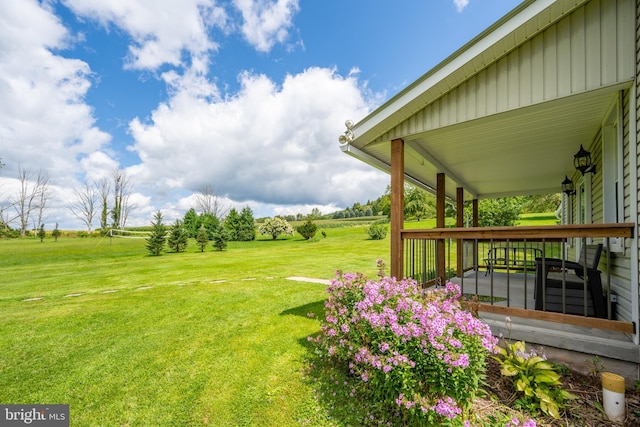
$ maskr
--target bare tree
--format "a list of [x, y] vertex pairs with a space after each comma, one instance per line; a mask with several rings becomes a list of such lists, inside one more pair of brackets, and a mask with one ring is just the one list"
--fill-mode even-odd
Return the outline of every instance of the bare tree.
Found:
[[129, 178], [125, 170], [115, 169], [112, 174], [113, 184], [114, 205], [111, 211], [112, 221], [113, 228], [122, 229], [125, 227], [127, 218], [132, 208], [129, 203], [129, 199], [132, 193], [132, 186]]
[[95, 184], [96, 188], [100, 201], [101, 205], [100, 224], [101, 231], [104, 236], [107, 232], [108, 224], [108, 200], [111, 189], [110, 180], [103, 178]]
[[36, 207], [37, 215], [36, 228], [40, 228], [43, 224], [44, 218], [44, 212], [49, 201], [53, 194], [51, 187], [51, 182], [49, 176], [47, 172], [41, 170], [37, 176], [36, 185], [39, 189], [38, 190], [37, 202]]
[[74, 216], [85, 224], [87, 228], [87, 232], [91, 234], [93, 219], [95, 215], [98, 201], [98, 191], [99, 187], [95, 184], [86, 181], [84, 187], [80, 188], [74, 188], [73, 192], [74, 196], [74, 200], [67, 206]]
[[220, 218], [225, 216], [229, 210], [229, 206], [222, 206], [219, 196], [209, 184], [207, 184], [201, 189], [199, 193], [195, 195], [195, 199], [196, 207], [205, 215], [211, 215]]
[[25, 237], [27, 228], [29, 224], [29, 220], [34, 211], [37, 210], [37, 219], [39, 223], [42, 219], [44, 214], [44, 210], [51, 195], [49, 175], [41, 169], [38, 173], [34, 182], [31, 181], [32, 176], [31, 172], [27, 169], [20, 167], [18, 169], [18, 179], [20, 182], [20, 189], [18, 194], [13, 201], [13, 206], [17, 214], [16, 218], [20, 221], [20, 234]]

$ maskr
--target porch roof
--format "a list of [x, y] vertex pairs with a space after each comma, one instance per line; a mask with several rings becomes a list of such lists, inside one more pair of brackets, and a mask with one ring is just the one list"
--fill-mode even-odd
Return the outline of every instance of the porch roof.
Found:
[[439, 65], [352, 127], [347, 143], [341, 145], [342, 151], [390, 173], [391, 141], [401, 137], [405, 142], [405, 176], [408, 181], [427, 189], [435, 189], [437, 173], [446, 173], [446, 195], [454, 200], [457, 187], [464, 187], [466, 198], [487, 198], [524, 194], [558, 193], [565, 174], [570, 176], [574, 173], [573, 156], [582, 143], [587, 148], [597, 135], [607, 113], [619, 96], [619, 91], [630, 86], [634, 70], [634, 5], [632, 0], [527, 0]]

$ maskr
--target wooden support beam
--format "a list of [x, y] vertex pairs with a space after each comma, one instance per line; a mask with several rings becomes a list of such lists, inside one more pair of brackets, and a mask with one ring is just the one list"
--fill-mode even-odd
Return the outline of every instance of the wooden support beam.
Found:
[[630, 334], [635, 334], [635, 325], [630, 322], [619, 321], [588, 317], [566, 314], [525, 309], [514, 307], [509, 307], [480, 303], [478, 306], [478, 311], [492, 313], [507, 316], [512, 316], [536, 320], [540, 320], [591, 328], [595, 328]]
[[478, 199], [473, 199], [472, 204], [472, 227], [478, 227], [479, 225], [479, 214]]
[[[438, 173], [437, 176], [436, 201], [436, 228], [445, 228], [445, 199], [446, 195], [445, 188], [445, 173]], [[445, 240], [440, 238], [437, 242], [437, 247], [436, 251], [437, 255], [437, 270], [436, 277], [440, 279], [440, 284], [445, 284]]]
[[404, 253], [401, 232], [404, 222], [404, 141], [401, 139], [394, 139], [391, 144], [391, 237], [390, 270], [391, 276], [399, 279], [404, 277], [403, 267]]

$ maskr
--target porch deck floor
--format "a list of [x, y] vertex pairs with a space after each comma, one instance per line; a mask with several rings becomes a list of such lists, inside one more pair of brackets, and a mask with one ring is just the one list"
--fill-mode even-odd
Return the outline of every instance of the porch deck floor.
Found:
[[[623, 333], [602, 329], [585, 327], [546, 321], [512, 317], [511, 329], [507, 328], [505, 316], [492, 313], [480, 312], [479, 316], [489, 325], [496, 336], [502, 335], [517, 340], [524, 340], [528, 343], [554, 347], [638, 363], [640, 363], [640, 347], [633, 342], [633, 337]], [[477, 294], [488, 299], [480, 302], [490, 303], [490, 296], [494, 298], [493, 304], [535, 310], [534, 294], [535, 277], [533, 273], [510, 272], [496, 271], [485, 275], [485, 269], [477, 271], [469, 271], [462, 277], [450, 278], [451, 282], [459, 285], [463, 294]]]

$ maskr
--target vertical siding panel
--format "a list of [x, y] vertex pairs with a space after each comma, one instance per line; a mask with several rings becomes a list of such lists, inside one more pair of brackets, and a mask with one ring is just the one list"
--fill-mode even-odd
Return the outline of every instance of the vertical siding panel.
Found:
[[508, 83], [509, 73], [509, 65], [507, 57], [503, 57], [496, 65], [496, 74], [494, 78], [496, 82], [496, 112], [503, 112], [508, 109], [509, 87]]
[[601, 82], [601, 56], [600, 23], [600, 8], [598, 0], [588, 3], [585, 7], [586, 56], [585, 54], [586, 64], [585, 68], [587, 88], [592, 89], [600, 86]]
[[493, 114], [497, 112], [497, 84], [496, 80], [497, 72], [497, 64], [493, 64], [488, 67], [485, 77], [486, 79], [485, 83], [486, 87], [486, 102], [487, 114]]
[[557, 24], [556, 29], [556, 42], [557, 50], [556, 54], [557, 62], [557, 82], [558, 80], [557, 93], [558, 96], [565, 96], [570, 94], [572, 85], [571, 79], [572, 75], [571, 70], [571, 30], [570, 19], [564, 19]]
[[[601, 7], [601, 20], [602, 24], [601, 31], [602, 39], [601, 50], [602, 60], [601, 64], [602, 68], [602, 84], [606, 85], [614, 82], [617, 76], [616, 67], [612, 67], [612, 63], [618, 65], [617, 52], [618, 49], [616, 45], [617, 34], [616, 25], [617, 12], [615, 8], [609, 7]], [[615, 4], [615, 0], [608, 0], [614, 2]]]
[[466, 91], [467, 97], [466, 101], [467, 103], [467, 119], [470, 120], [477, 117], [477, 110], [476, 106], [477, 100], [476, 98], [477, 88], [476, 82], [478, 77], [474, 76], [467, 83], [467, 87]]
[[486, 100], [486, 71], [482, 71], [478, 76], [476, 86], [476, 94], [477, 116], [480, 117], [487, 115]]
[[517, 50], [507, 56], [508, 66], [508, 90], [507, 97], [508, 95], [507, 109], [512, 109], [520, 107], [519, 84], [519, 76], [520, 70], [519, 51]]
[[586, 53], [585, 34], [585, 13], [584, 8], [580, 8], [573, 13], [570, 18], [571, 22], [571, 69], [571, 93], [577, 93], [586, 90], [586, 61], [585, 57]]
[[554, 99], [557, 95], [557, 84], [558, 74], [556, 40], [556, 27], [553, 26], [543, 33], [543, 54], [544, 62], [543, 66], [544, 74], [544, 100]]
[[456, 100], [456, 122], [460, 123], [467, 120], [468, 116], [467, 115], [467, 84], [461, 84], [458, 89], [458, 96]]
[[531, 61], [531, 44], [530, 42], [523, 45], [519, 50], [518, 61], [519, 59], [519, 87], [518, 94], [519, 102], [518, 107], [531, 104], [532, 100], [532, 84]]
[[617, 18], [618, 26], [617, 42], [618, 50], [617, 54], [619, 61], [618, 74], [618, 78], [623, 80], [634, 76], [629, 74], [627, 70], [634, 70], [634, 60], [635, 46], [632, 39], [625, 36], [634, 31], [634, 25], [633, 0], [618, 0], [619, 5]]
[[532, 102], [537, 103], [544, 100], [544, 40], [543, 36], [535, 37], [531, 42], [531, 65], [532, 87], [531, 91], [532, 95]]

